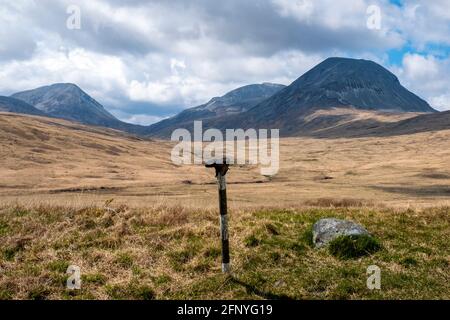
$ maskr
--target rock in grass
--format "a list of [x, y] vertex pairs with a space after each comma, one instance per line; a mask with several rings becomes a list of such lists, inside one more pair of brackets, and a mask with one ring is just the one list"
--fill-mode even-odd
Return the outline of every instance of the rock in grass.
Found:
[[315, 247], [319, 248], [325, 246], [333, 240], [341, 236], [359, 236], [363, 235], [370, 236], [369, 232], [362, 226], [353, 222], [349, 221], [332, 218], [327, 218], [317, 221], [313, 226], [313, 242]]

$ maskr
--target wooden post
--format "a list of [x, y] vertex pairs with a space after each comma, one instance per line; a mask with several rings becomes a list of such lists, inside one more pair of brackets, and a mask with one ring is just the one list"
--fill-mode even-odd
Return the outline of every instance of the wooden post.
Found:
[[220, 218], [220, 229], [222, 245], [222, 273], [230, 273], [230, 263], [229, 246], [228, 223], [227, 205], [226, 182], [226, 177], [219, 172], [217, 176], [219, 193]]
[[215, 160], [211, 162], [206, 164], [206, 167], [211, 167], [215, 168], [218, 185], [219, 197], [220, 221], [220, 230], [222, 246], [222, 273], [230, 273], [230, 265], [229, 242], [228, 224], [227, 205], [226, 182], [226, 178], [225, 176], [228, 170], [229, 166], [226, 159], [224, 159], [219, 161]]

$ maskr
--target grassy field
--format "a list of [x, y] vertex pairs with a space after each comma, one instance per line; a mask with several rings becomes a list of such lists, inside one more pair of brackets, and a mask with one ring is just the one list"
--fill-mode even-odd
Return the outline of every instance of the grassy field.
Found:
[[[235, 299], [239, 298], [262, 299], [450, 299], [450, 207], [419, 210], [398, 210], [362, 207], [343, 207], [350, 204], [336, 203], [334, 207], [315, 207], [284, 210], [274, 209], [233, 210], [230, 214], [231, 251], [233, 270], [232, 277], [222, 276], [220, 268], [220, 248], [217, 211], [213, 210], [190, 210], [180, 207], [159, 206], [135, 209], [109, 202], [99, 207], [3, 207], [0, 211], [0, 299]], [[337, 259], [325, 249], [314, 249], [311, 245], [311, 225], [321, 217], [335, 217], [349, 219], [363, 224], [381, 243], [383, 249], [374, 254], [356, 259]], [[80, 290], [66, 290], [66, 271], [69, 264], [81, 267], [82, 285]], [[366, 286], [366, 269], [370, 264], [381, 267], [381, 290], [369, 290]]]
[[[343, 139], [284, 138], [280, 140], [280, 169], [276, 177], [261, 176], [258, 166], [232, 166], [227, 177], [233, 275], [227, 278], [221, 274], [217, 200], [217, 189], [213, 172], [201, 165], [176, 166], [170, 161], [170, 152], [174, 143], [167, 141], [144, 140], [111, 130], [88, 127], [61, 120], [0, 113], [0, 283], [0, 299], [233, 299], [237, 298], [272, 299], [450, 299], [450, 168], [449, 130], [379, 138], [374, 137]], [[363, 224], [381, 242], [382, 250], [358, 259], [338, 259], [325, 249], [317, 250], [311, 247], [311, 225], [321, 217], [347, 218]], [[374, 264], [381, 268], [382, 283], [381, 290], [370, 291], [366, 286], [366, 268]], [[82, 288], [74, 291], [66, 289], [67, 269], [70, 264], [81, 267]]]
[[[158, 203], [199, 208], [215, 208], [216, 191], [214, 174], [202, 165], [176, 165], [171, 162], [170, 153], [174, 143], [167, 141], [142, 140], [110, 130], [87, 127], [61, 120], [0, 113], [0, 204], [33, 206], [45, 203], [53, 206], [87, 204], [101, 205], [109, 197], [133, 207], [145, 208]], [[286, 138], [280, 139], [280, 169], [277, 175], [272, 177], [261, 176], [258, 166], [233, 166], [227, 176], [230, 207], [236, 210], [276, 206], [282, 209], [320, 202], [322, 198], [388, 206], [396, 208], [450, 206], [450, 129], [402, 136], [340, 139]]]

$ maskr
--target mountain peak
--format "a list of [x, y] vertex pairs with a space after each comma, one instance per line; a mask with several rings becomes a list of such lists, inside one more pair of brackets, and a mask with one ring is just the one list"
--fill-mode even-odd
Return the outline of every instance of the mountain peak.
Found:
[[278, 93], [260, 105], [255, 107], [266, 116], [271, 113], [275, 114], [304, 111], [311, 109], [326, 109], [336, 107], [351, 107], [359, 109], [383, 111], [404, 112], [434, 112], [427, 102], [423, 100], [403, 87], [396, 76], [391, 72], [375, 62], [368, 60], [335, 57], [331, 57], [320, 63], [296, 80], [284, 90]]
[[55, 83], [48, 86], [46, 86], [46, 88], [53, 89], [67, 89], [79, 91], [84, 93], [84, 91], [77, 85], [73, 83]]
[[322, 63], [330, 63], [334, 64], [339, 63], [358, 64], [369, 64], [376, 65], [381, 67], [380, 65], [375, 62], [371, 60], [359, 58], [359, 59], [354, 58], [342, 57], [329, 57], [322, 61], [319, 65]]
[[72, 83], [68, 82], [70, 83], [55, 83], [48, 86], [49, 87], [73, 87], [77, 88], [81, 90], [76, 84]]
[[[349, 76], [365, 78], [369, 81], [375, 80], [376, 78], [383, 77], [383, 80], [398, 81], [398, 78], [391, 72], [375, 62], [370, 60], [338, 57], [330, 57], [320, 63], [305, 74], [315, 74], [323, 78], [332, 76], [338, 74], [342, 77]], [[300, 80], [303, 76], [299, 78]]]
[[285, 86], [280, 84], [266, 83], [260, 84], [252, 84], [243, 86], [235, 89], [227, 93], [221, 97], [215, 98], [224, 100], [229, 99], [234, 99], [230, 103], [234, 102], [234, 100], [240, 101], [244, 100], [253, 99], [260, 99], [264, 97], [270, 97], [276, 92], [285, 87]]
[[138, 133], [143, 131], [143, 127], [122, 122], [109, 113], [102, 105], [85, 92], [77, 85], [73, 83], [56, 83], [50, 85], [44, 86], [34, 89], [16, 93], [11, 96], [11, 97], [22, 101], [41, 111], [45, 115], [77, 122], [90, 125], [101, 126], [123, 130], [134, 133]]
[[75, 84], [71, 83], [57, 83], [50, 85], [41, 87], [34, 89], [16, 93], [10, 96], [23, 101], [31, 105], [49, 115], [56, 117], [80, 122], [89, 124], [100, 125], [104, 125], [109, 121], [116, 121], [117, 119], [105, 110], [102, 105], [91, 97]]
[[150, 134], [155, 134], [161, 136], [169, 136], [172, 130], [176, 128], [191, 128], [193, 121], [211, 119], [233, 115], [240, 114], [246, 111], [275, 94], [285, 87], [284, 85], [265, 82], [261, 84], [251, 84], [240, 87], [229, 92], [222, 96], [213, 98], [204, 104], [193, 108], [187, 109], [172, 118], [166, 119], [150, 126], [148, 132]]
[[263, 83], [261, 84], [252, 84], [243, 86], [230, 91], [222, 96], [213, 98], [207, 103], [194, 108], [193, 109], [198, 111], [201, 110], [208, 110], [214, 112], [223, 114], [226, 113], [237, 113], [245, 111], [265, 99], [270, 97], [275, 93], [285, 87], [283, 84]]
[[343, 57], [333, 56], [335, 57], [329, 57], [322, 61], [324, 62], [328, 62], [326, 61], [333, 62], [338, 62], [342, 61], [342, 62], [346, 61], [349, 62], [354, 62], [359, 61], [364, 62], [375, 63], [371, 60], [363, 59], [361, 58], [357, 59], [353, 58]]

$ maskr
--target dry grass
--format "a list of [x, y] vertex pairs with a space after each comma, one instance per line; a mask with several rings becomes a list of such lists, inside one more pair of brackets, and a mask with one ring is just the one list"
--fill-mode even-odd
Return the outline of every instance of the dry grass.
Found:
[[[257, 167], [235, 166], [230, 169], [228, 192], [231, 217], [231, 242], [234, 276], [229, 279], [221, 275], [217, 207], [217, 192], [213, 173], [202, 166], [174, 166], [170, 160], [171, 142], [145, 141], [110, 130], [94, 129], [59, 120], [0, 113], [0, 299], [89, 299], [199, 298], [214, 299], [238, 298], [377, 299], [425, 299], [450, 298], [449, 264], [450, 148], [450, 130], [384, 138], [334, 139], [291, 138], [280, 141], [280, 172], [274, 177], [262, 177]], [[384, 250], [356, 260], [342, 261], [330, 256], [326, 250], [314, 250], [309, 245], [309, 229], [316, 219], [329, 216], [351, 219], [364, 224], [382, 243]], [[366, 269], [371, 263], [382, 267], [382, 291], [370, 291], [365, 287]], [[65, 290], [66, 270], [69, 264], [81, 266], [83, 283], [80, 291]]]
[[329, 207], [334, 208], [351, 207], [355, 208], [362, 207], [373, 207], [377, 205], [370, 201], [365, 200], [361, 199], [347, 198], [340, 199], [326, 198], [319, 198], [317, 199], [305, 201], [305, 205], [313, 207], [323, 207], [327, 208]]
[[[232, 299], [236, 298], [350, 299], [450, 299], [450, 287], [449, 208], [418, 210], [378, 210], [349, 208], [280, 210], [246, 210], [232, 211], [230, 225], [233, 278], [224, 277], [220, 270], [220, 250], [217, 212], [209, 210], [190, 210], [180, 207], [158, 206], [146, 209], [131, 209], [113, 202], [101, 207], [72, 208], [48, 206], [4, 208], [0, 210], [0, 240], [1, 246], [0, 273], [0, 298], [5, 299]], [[340, 260], [330, 255], [325, 249], [317, 250], [310, 246], [310, 228], [317, 219], [330, 216], [354, 220], [366, 226], [381, 243], [384, 249], [370, 256], [349, 260]], [[373, 291], [366, 289], [366, 268], [374, 263], [382, 269], [382, 289]], [[82, 273], [82, 289], [73, 291], [66, 289], [66, 270], [69, 265], [79, 265]]]
[[[192, 208], [213, 208], [217, 205], [211, 199], [216, 197], [213, 173], [202, 166], [175, 166], [170, 159], [172, 143], [165, 141], [145, 141], [127, 136], [111, 130], [93, 129], [60, 120], [0, 113], [0, 203], [11, 205], [19, 204], [24, 205], [42, 204], [55, 205], [66, 204], [72, 206], [91, 204], [101, 205], [106, 199], [113, 198], [135, 208], [152, 206], [158, 204], [179, 205]], [[280, 153], [280, 172], [272, 178], [261, 176], [258, 166], [233, 166], [228, 177], [230, 205], [233, 209], [268, 207], [286, 208], [309, 204], [323, 206], [340, 206], [352, 201], [357, 206], [383, 206], [401, 208], [428, 207], [450, 205], [450, 149], [448, 143], [450, 139], [450, 130], [404, 136], [377, 138], [341, 139], [281, 138]], [[323, 199], [333, 199], [337, 204], [328, 203]]]

